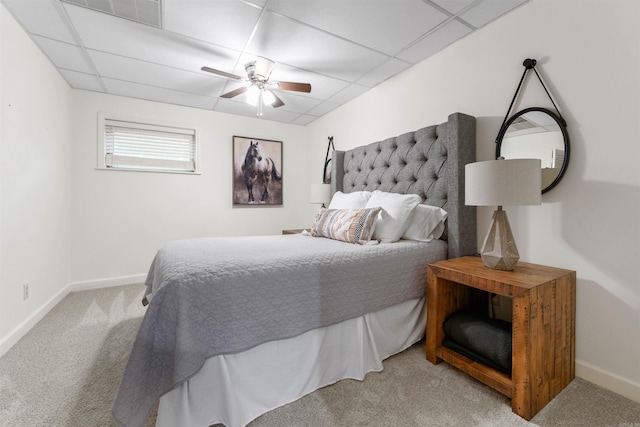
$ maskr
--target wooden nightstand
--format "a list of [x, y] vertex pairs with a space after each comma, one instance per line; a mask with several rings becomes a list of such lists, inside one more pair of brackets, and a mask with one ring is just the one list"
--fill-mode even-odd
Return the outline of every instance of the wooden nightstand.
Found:
[[282, 230], [282, 234], [284, 235], [293, 234], [300, 234], [306, 229], [288, 229], [286, 230]]
[[[519, 262], [513, 271], [502, 271], [490, 269], [483, 265], [480, 257], [464, 257], [434, 263], [428, 266], [426, 346], [426, 358], [435, 365], [443, 360], [465, 372], [512, 399], [512, 411], [528, 421], [575, 378], [575, 305], [576, 275], [575, 271]], [[509, 376], [470, 359], [442, 345], [444, 335], [442, 324], [451, 313], [461, 310], [470, 310], [487, 314], [490, 292], [512, 299], [512, 372]]]

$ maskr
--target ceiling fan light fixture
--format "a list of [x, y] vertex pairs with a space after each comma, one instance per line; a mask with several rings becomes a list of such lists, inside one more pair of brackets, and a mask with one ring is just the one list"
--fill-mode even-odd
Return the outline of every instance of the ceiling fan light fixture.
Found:
[[275, 63], [267, 58], [257, 57], [254, 63], [254, 74], [259, 80], [266, 81], [268, 80], [273, 70]]
[[246, 102], [251, 105], [255, 106], [258, 105], [258, 101], [260, 90], [257, 86], [253, 85], [251, 85], [248, 89], [246, 93], [247, 94], [246, 98]]
[[263, 90], [263, 101], [265, 105], [269, 105], [271, 106], [275, 103], [276, 99], [273, 93], [269, 90]]
[[200, 69], [229, 79], [243, 81], [249, 84], [248, 85], [240, 87], [220, 95], [221, 98], [229, 99], [245, 93], [246, 91], [246, 102], [251, 105], [257, 107], [257, 116], [262, 118], [263, 112], [263, 106], [267, 105], [273, 108], [278, 108], [285, 105], [277, 93], [269, 89], [276, 89], [279, 91], [289, 91], [309, 93], [311, 90], [311, 84], [307, 83], [280, 81], [269, 82], [269, 78], [275, 66], [275, 62], [263, 57], [257, 57], [255, 61], [247, 62], [244, 67], [248, 78], [243, 78], [237, 75], [205, 66]]

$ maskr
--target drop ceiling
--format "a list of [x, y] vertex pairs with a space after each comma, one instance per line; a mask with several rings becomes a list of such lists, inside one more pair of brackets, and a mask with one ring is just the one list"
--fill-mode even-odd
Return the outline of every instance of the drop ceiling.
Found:
[[265, 107], [263, 119], [305, 125], [397, 74], [443, 49], [529, 0], [83, 0], [1, 0], [6, 7], [72, 88], [180, 105], [245, 116], [255, 116], [257, 108], [245, 103], [245, 94], [226, 100], [221, 95], [240, 86], [242, 82], [202, 71], [204, 66], [245, 77], [244, 64], [261, 55], [277, 62], [270, 80], [311, 83], [311, 93], [276, 91], [285, 104], [278, 108]]

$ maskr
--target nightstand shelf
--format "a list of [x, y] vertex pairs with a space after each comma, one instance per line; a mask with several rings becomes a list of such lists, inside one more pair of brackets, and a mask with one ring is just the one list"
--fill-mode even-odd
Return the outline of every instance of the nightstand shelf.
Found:
[[[575, 297], [576, 275], [573, 271], [520, 262], [512, 272], [486, 268], [479, 257], [464, 257], [434, 263], [428, 266], [427, 302], [426, 356], [429, 361], [435, 364], [445, 361], [512, 399], [512, 411], [524, 418], [529, 420], [575, 378]], [[512, 299], [513, 309], [512, 320], [512, 372], [510, 376], [468, 358], [442, 345], [444, 337], [443, 323], [448, 316], [457, 311], [468, 310], [487, 315], [489, 297], [491, 293]]]

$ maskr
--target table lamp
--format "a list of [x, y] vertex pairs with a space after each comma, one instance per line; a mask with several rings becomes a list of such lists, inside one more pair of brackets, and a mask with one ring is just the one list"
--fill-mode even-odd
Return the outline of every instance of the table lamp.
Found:
[[513, 270], [519, 259], [519, 255], [506, 213], [502, 208], [503, 206], [536, 205], [541, 204], [541, 161], [537, 159], [499, 159], [497, 160], [478, 162], [465, 165], [465, 204], [476, 206], [498, 206], [494, 212], [489, 230], [485, 238], [481, 252], [482, 261], [486, 267], [499, 270]]
[[315, 204], [322, 204], [322, 208], [331, 201], [331, 184], [312, 184], [310, 190], [310, 203]]

